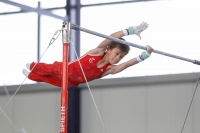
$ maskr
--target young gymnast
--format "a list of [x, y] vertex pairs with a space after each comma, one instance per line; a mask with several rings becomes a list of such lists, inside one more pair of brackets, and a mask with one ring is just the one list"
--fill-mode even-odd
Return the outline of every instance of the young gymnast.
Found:
[[[101, 78], [110, 74], [115, 74], [120, 72], [127, 68], [140, 62], [148, 58], [153, 51], [153, 48], [147, 45], [147, 50], [143, 51], [140, 55], [136, 57], [131, 59], [128, 61], [118, 65], [114, 65], [118, 63], [119, 63], [122, 58], [126, 56], [129, 52], [130, 48], [128, 45], [126, 45], [111, 41], [111, 40], [106, 39], [100, 43], [97, 47], [89, 51], [79, 59], [87, 80], [88, 82], [97, 79]], [[25, 69], [23, 69], [23, 74], [31, 80], [38, 82], [45, 82], [55, 86], [61, 87], [62, 85], [62, 62], [57, 62], [57, 61], [52, 64], [40, 63], [31, 62], [33, 63], [27, 64], [26, 65], [29, 71]], [[77, 60], [68, 63], [68, 87], [76, 86], [82, 83], [86, 82], [83, 74], [81, 68], [77, 58]], [[122, 37], [124, 36], [131, 35], [135, 34], [136, 35], [141, 39], [140, 33], [148, 28], [148, 24], [143, 22], [140, 25], [133, 27], [132, 26], [126, 29], [119, 31], [116, 32], [110, 35], [110, 36], [124, 40]]]

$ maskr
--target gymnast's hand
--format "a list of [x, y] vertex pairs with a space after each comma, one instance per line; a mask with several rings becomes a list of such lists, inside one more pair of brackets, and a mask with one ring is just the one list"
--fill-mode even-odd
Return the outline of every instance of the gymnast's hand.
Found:
[[149, 24], [146, 23], [148, 22], [142, 22], [140, 25], [133, 27], [134, 31], [134, 35], [135, 33], [141, 40], [141, 35], [140, 35], [142, 31], [146, 30], [148, 28]]
[[147, 51], [150, 55], [153, 51], [153, 48], [151, 46], [147, 45]]

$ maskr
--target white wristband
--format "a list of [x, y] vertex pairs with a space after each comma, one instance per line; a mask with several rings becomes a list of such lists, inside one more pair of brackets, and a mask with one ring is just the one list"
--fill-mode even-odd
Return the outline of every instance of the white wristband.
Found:
[[124, 29], [123, 32], [125, 36], [128, 36], [129, 34], [128, 29]]
[[136, 57], [137, 61], [140, 62], [144, 61], [144, 57], [143, 59], [142, 55], [140, 55]]

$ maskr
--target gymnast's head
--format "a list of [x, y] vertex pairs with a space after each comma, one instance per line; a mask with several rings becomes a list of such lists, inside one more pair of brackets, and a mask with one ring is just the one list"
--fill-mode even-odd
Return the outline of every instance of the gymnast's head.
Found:
[[[109, 45], [107, 49], [106, 54], [108, 54], [110, 58], [111, 61], [109, 62], [112, 64], [116, 64], [124, 57], [129, 53], [130, 47], [127, 45], [126, 45], [116, 42], [113, 41], [112, 44]], [[126, 39], [120, 38], [118, 39], [124, 40]]]

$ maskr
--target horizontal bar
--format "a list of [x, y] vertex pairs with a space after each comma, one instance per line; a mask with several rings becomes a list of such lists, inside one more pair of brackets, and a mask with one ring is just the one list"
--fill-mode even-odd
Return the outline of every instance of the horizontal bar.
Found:
[[93, 4], [89, 4], [81, 5], [81, 7], [86, 7], [97, 6], [110, 5], [123, 4], [131, 3], [136, 2], [142, 2], [155, 1], [162, 1], [160, 0], [131, 0], [127, 1], [123, 1], [113, 2], [99, 3]]
[[[22, 10], [18, 11], [6, 12], [0, 13], [0, 15], [10, 15], [15, 14], [26, 13], [31, 12], [33, 11], [29, 11]], [[65, 9], [65, 7], [57, 7], [53, 8], [45, 8], [41, 10], [51, 10], [49, 11], [53, 10], [56, 10]]]
[[[132, 0], [130, 1], [125, 1], [113, 2], [101, 3], [93, 4], [89, 4], [81, 5], [81, 3], [79, 7], [81, 7], [79, 8], [85, 7], [100, 6], [109, 5], [124, 4], [136, 2], [141, 2], [156, 1], [162, 1], [160, 0]], [[18, 14], [21, 13], [32, 12], [30, 11], [24, 11], [26, 10], [22, 11], [24, 10], [20, 11], [6, 12], [0, 13], [0, 15]], [[41, 9], [44, 10], [54, 10], [65, 9], [65, 7], [54, 7], [56, 8], [51, 8]], [[69, 8], [77, 8], [77, 6], [72, 6]], [[2, 1], [4, 0], [0, 0]]]
[[[79, 30], [90, 34], [105, 38], [119, 43], [127, 45], [141, 49], [146, 50], [147, 50], [147, 48], [143, 46], [129, 42], [121, 40], [121, 39], [116, 38], [106, 35], [93, 31], [80, 27], [79, 25], [71, 24], [71, 28], [75, 30]], [[154, 49], [154, 51], [152, 52], [159, 54], [174, 58], [179, 59], [181, 60], [190, 62], [196, 64], [200, 65], [200, 61], [196, 60], [194, 60], [183, 57], [175, 55], [160, 51]]]
[[52, 14], [51, 12], [41, 9], [35, 8], [28, 6], [22, 4], [7, 0], [1, 0], [1, 2], [11, 5], [18, 7], [19, 7], [23, 10], [29, 11], [32, 12], [36, 12], [36, 13], [45, 15], [55, 18], [65, 21], [68, 20], [68, 17], [64, 17], [56, 15], [57, 14]]

